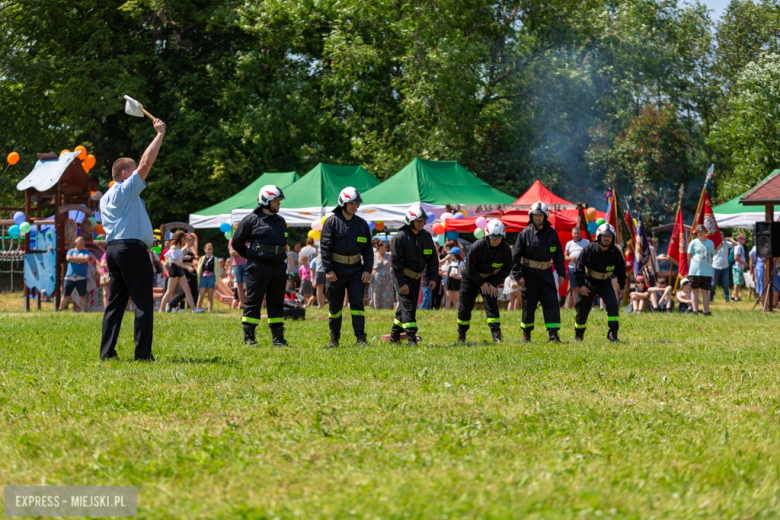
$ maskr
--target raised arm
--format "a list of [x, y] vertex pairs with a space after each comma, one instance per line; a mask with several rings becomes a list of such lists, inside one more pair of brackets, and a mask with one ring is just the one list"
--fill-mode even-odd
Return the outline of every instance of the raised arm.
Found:
[[166, 130], [166, 126], [161, 119], [155, 119], [153, 123], [155, 130], [157, 134], [145, 151], [138, 165], [137, 172], [142, 181], [144, 182], [158, 154]]

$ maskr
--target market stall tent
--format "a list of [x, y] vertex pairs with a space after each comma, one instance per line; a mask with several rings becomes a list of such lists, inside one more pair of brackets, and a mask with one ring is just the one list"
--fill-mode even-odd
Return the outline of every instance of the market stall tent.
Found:
[[[289, 226], [296, 227], [310, 226], [312, 222], [319, 220], [329, 211], [338, 204], [338, 195], [343, 188], [352, 186], [363, 194], [381, 183], [366, 170], [360, 166], [348, 166], [320, 163], [291, 186], [284, 190], [285, 199], [282, 203], [279, 214], [284, 218]], [[231, 215], [232, 224], [238, 223], [254, 209], [255, 205], [249, 208], [237, 208], [232, 210]]]
[[230, 223], [232, 209], [247, 209], [251, 211], [256, 207], [258, 195], [260, 188], [270, 184], [275, 185], [284, 190], [300, 179], [300, 175], [295, 171], [279, 173], [264, 173], [245, 188], [231, 197], [214, 205], [189, 215], [189, 224], [195, 228], [201, 229], [206, 228], [217, 228], [224, 222]]

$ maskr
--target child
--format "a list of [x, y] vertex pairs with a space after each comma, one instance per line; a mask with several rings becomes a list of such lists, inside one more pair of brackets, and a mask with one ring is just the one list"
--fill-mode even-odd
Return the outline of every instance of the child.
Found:
[[[310, 267], [310, 272], [312, 273], [316, 273], [317, 267], [319, 264], [319, 259], [320, 258], [316, 257], [315, 258], [311, 260]], [[310, 299], [306, 304], [308, 306], [312, 305], [317, 299], [316, 294], [313, 294]]]
[[630, 293], [630, 298], [632, 302], [633, 312], [645, 311], [649, 309], [650, 294], [648, 290], [646, 282], [643, 276], [641, 275], [636, 277], [636, 290]]
[[681, 290], [677, 292], [678, 308], [679, 312], [692, 312], [692, 297], [691, 286], [690, 282], [687, 278], [683, 278], [681, 282]]
[[659, 312], [662, 311], [672, 312], [672, 299], [671, 295], [672, 291], [672, 287], [668, 286], [668, 280], [664, 277], [659, 277], [657, 283], [657, 287], [650, 288], [648, 289], [651, 294], [651, 302], [653, 306], [653, 311]]
[[229, 276], [229, 286], [232, 287], [233, 293], [233, 299], [231, 305], [231, 309], [233, 310], [239, 307], [240, 304], [238, 292], [238, 285], [236, 282], [232, 269], [228, 270]]
[[215, 259], [213, 255], [213, 247], [211, 243], [207, 243], [204, 247], [204, 256], [200, 258], [197, 269], [199, 289], [198, 308], [202, 308], [205, 294], [207, 293], [209, 301], [208, 306], [208, 311], [212, 313], [213, 307], [213, 298], [216, 282], [215, 263]]
[[298, 271], [301, 282], [300, 291], [304, 297], [304, 306], [308, 306], [312, 291], [312, 286], [311, 269], [308, 263], [308, 257], [305, 255], [300, 255], [299, 258], [300, 265]]

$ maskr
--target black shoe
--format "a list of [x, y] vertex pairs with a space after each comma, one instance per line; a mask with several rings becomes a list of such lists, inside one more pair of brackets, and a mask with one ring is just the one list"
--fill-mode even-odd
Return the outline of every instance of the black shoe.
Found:
[[256, 326], [252, 324], [247, 323], [243, 323], [243, 327], [244, 339], [246, 345], [253, 346], [257, 345], [255, 338], [255, 332]]
[[502, 336], [502, 334], [500, 330], [495, 330], [497, 331], [492, 331], [492, 338], [494, 343], [503, 343]]
[[411, 347], [417, 347], [418, 345], [418, 337], [414, 334], [409, 335], [407, 332], [408, 338], [408, 346]]
[[614, 342], [619, 342], [617, 330], [609, 330], [608, 333], [607, 337], [609, 341]]
[[581, 342], [585, 339], [584, 338], [585, 329], [575, 329], [575, 336], [574, 338], [575, 342]]
[[525, 343], [531, 342], [531, 331], [529, 330], [525, 330], [524, 328], [523, 333], [523, 337], [522, 342]]
[[712, 316], [712, 313], [710, 312], [704, 312], [703, 315], [706, 316]]
[[289, 346], [284, 337], [284, 327], [279, 327], [271, 329], [272, 337], [272, 346], [277, 347], [284, 347]]
[[560, 343], [560, 339], [559, 339], [557, 331], [550, 331], [549, 334], [548, 342], [555, 343]]
[[330, 338], [330, 342], [322, 348], [337, 348], [339, 345], [340, 336], [332, 334], [331, 334]]
[[466, 343], [466, 331], [458, 331], [458, 338], [456, 343], [461, 345]]
[[389, 343], [391, 344], [395, 344], [400, 343], [401, 339], [400, 336], [400, 332], [394, 329], [392, 329], [390, 334]]
[[367, 346], [368, 344], [366, 335], [359, 335], [361, 336], [357, 336], [356, 343], [357, 346]]

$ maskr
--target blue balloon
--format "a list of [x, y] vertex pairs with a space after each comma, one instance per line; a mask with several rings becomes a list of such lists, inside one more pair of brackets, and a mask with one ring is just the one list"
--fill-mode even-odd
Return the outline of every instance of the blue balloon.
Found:
[[371, 232], [372, 231], [374, 230], [376, 225], [374, 221], [368, 221], [368, 225]]
[[454, 218], [457, 219], [464, 219], [465, 217], [462, 213], [458, 212], [454, 214]]
[[231, 231], [232, 228], [230, 224], [226, 222], [221, 224], [220, 223], [219, 230], [224, 233], [230, 231]]
[[9, 235], [12, 237], [16, 237], [20, 235], [20, 229], [18, 225], [13, 225], [8, 228]]
[[428, 215], [427, 224], [430, 224], [434, 222], [435, 220], [435, 215], [432, 213]]
[[13, 218], [13, 222], [14, 220], [15, 224], [20, 225], [24, 222], [25, 222], [26, 218], [24, 213], [19, 211], [19, 212], [14, 213]]
[[456, 231], [446, 231], [446, 235], [447, 239], [452, 240], [456, 240], [458, 237], [458, 232]]
[[589, 222], [587, 227], [590, 234], [593, 235], [597, 232], [598, 228], [598, 224], [596, 222], [592, 221], [593, 222]]

